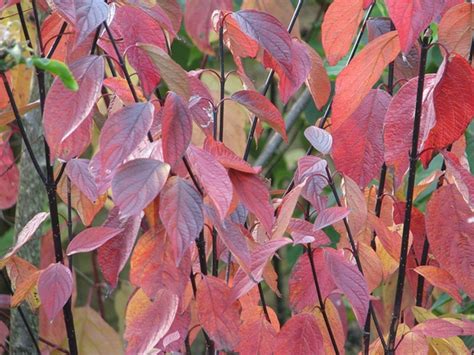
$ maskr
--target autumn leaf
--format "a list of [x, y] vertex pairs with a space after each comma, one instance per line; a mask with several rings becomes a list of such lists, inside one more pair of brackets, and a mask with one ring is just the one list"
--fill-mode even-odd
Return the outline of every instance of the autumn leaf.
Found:
[[66, 251], [66, 255], [72, 255], [78, 253], [86, 252], [94, 250], [98, 248], [111, 239], [123, 231], [121, 229], [106, 227], [92, 227], [84, 230], [74, 237], [74, 238], [69, 244]]
[[50, 321], [54, 319], [71, 296], [73, 287], [73, 280], [71, 272], [69, 268], [60, 263], [54, 263], [56, 264], [51, 264], [44, 270], [41, 273], [38, 280], [38, 291], [41, 301], [42, 307]]

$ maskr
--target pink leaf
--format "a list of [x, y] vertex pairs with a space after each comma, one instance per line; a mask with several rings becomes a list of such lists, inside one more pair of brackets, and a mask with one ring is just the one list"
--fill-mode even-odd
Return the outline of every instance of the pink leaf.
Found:
[[294, 241], [294, 244], [303, 244], [312, 243], [318, 246], [330, 243], [328, 236], [321, 230], [315, 231], [313, 224], [304, 220], [292, 218], [288, 226], [288, 231], [291, 235]]
[[21, 231], [16, 238], [16, 242], [11, 251], [9, 252], [3, 257], [4, 259], [14, 254], [31, 239], [38, 228], [48, 217], [49, 213], [44, 212], [40, 212], [33, 217], [24, 227]]
[[165, 186], [160, 196], [160, 203], [159, 212], [161, 220], [171, 240], [177, 264], [179, 263], [182, 257], [199, 235], [204, 225], [203, 208], [202, 198], [192, 185], [178, 177], [171, 177]]
[[315, 221], [314, 226], [314, 230], [320, 230], [341, 220], [345, 218], [350, 214], [350, 209], [343, 207], [331, 207], [321, 211], [318, 215]]
[[423, 323], [419, 324], [412, 329], [412, 331], [425, 336], [430, 337], [443, 338], [447, 338], [456, 336], [463, 335], [463, 328], [460, 327], [446, 320], [440, 319], [426, 319]]
[[466, 169], [462, 166], [458, 158], [451, 152], [445, 151], [443, 154], [447, 168], [448, 172], [452, 174], [455, 180], [456, 185], [461, 193], [462, 193], [465, 200], [469, 202], [469, 204], [474, 206], [474, 178], [472, 174]]
[[309, 313], [302, 313], [293, 316], [285, 323], [278, 335], [277, 338], [274, 350], [275, 355], [291, 354], [306, 355], [312, 355], [321, 352], [323, 345], [323, 337], [319, 328], [315, 317]]
[[73, 283], [72, 275], [69, 268], [60, 263], [49, 264], [49, 266], [41, 272], [38, 281], [38, 291], [42, 306], [47, 318], [51, 321], [53, 320], [72, 295]]
[[69, 244], [66, 251], [66, 255], [71, 255], [79, 253], [88, 252], [94, 250], [98, 248], [111, 239], [123, 231], [122, 229], [107, 227], [92, 227], [84, 230], [77, 235]]
[[241, 104], [263, 121], [267, 123], [281, 135], [286, 142], [287, 138], [285, 127], [285, 123], [279, 110], [266, 97], [255, 91], [249, 90], [243, 90], [234, 93], [231, 97], [231, 99]]
[[0, 142], [0, 186], [4, 187], [0, 191], [0, 210], [9, 208], [13, 206], [16, 202], [18, 193], [19, 185], [19, 170], [15, 162], [15, 158], [12, 150], [8, 142]]
[[303, 132], [306, 138], [316, 150], [324, 154], [328, 154], [331, 150], [332, 144], [332, 138], [331, 134], [326, 131], [315, 126], [310, 126]]
[[363, 327], [368, 313], [370, 297], [366, 280], [354, 264], [346, 260], [342, 254], [336, 250], [325, 248], [324, 253], [325, 261], [332, 279], [339, 289], [343, 291], [350, 301], [359, 324]]
[[117, 284], [119, 274], [125, 265], [130, 255], [137, 236], [140, 225], [141, 217], [137, 216], [130, 217], [122, 220], [119, 215], [119, 209], [115, 206], [109, 213], [109, 215], [102, 227], [109, 227], [123, 230], [123, 231], [102, 245], [98, 250], [98, 262], [103, 274], [105, 280], [114, 288]]
[[97, 187], [95, 183], [94, 178], [91, 173], [89, 169], [89, 160], [85, 159], [72, 159], [67, 163], [65, 171], [67, 175], [71, 181], [90, 201], [94, 201], [97, 199], [98, 195]]
[[[334, 143], [333, 152], [334, 162], [338, 170], [351, 177], [362, 188], [366, 186], [373, 178], [378, 177], [381, 167], [384, 161], [383, 126], [385, 115], [391, 99], [391, 96], [385, 91], [372, 89], [364, 99], [359, 107], [344, 121], [340, 127], [333, 132]], [[348, 145], [350, 146], [350, 154], [347, 149]]]
[[172, 168], [180, 161], [190, 143], [192, 134], [192, 117], [184, 100], [179, 96], [173, 92], [169, 92], [162, 110], [162, 129], [163, 151], [165, 162], [169, 163]]
[[270, 14], [254, 10], [242, 10], [232, 14], [231, 16], [238, 24], [241, 30], [247, 35], [259, 43], [280, 65], [287, 74], [291, 73], [292, 62], [291, 41], [290, 35], [278, 20]]
[[112, 191], [115, 203], [120, 209], [121, 218], [139, 214], [156, 197], [163, 187], [168, 177], [170, 169], [169, 165], [153, 159], [146, 159], [142, 158], [129, 161], [118, 168], [112, 180]]
[[104, 72], [104, 62], [102, 58], [98, 56], [87, 56], [71, 64], [70, 69], [79, 86], [79, 91], [72, 91], [65, 88], [59, 77], [56, 77], [46, 98], [43, 124], [46, 138], [48, 143], [51, 148], [51, 160], [57, 156], [56, 147], [75, 131], [88, 116], [95, 103], [100, 95]]
[[133, 152], [146, 136], [152, 124], [154, 110], [154, 106], [150, 103], [137, 103], [125, 107], [113, 113], [106, 121], [102, 129], [99, 139], [100, 148], [98, 153], [93, 157], [90, 163], [90, 168], [98, 184], [99, 193], [103, 193], [108, 187], [113, 175], [113, 171]]
[[273, 207], [270, 202], [270, 194], [268, 188], [262, 179], [256, 175], [243, 173], [234, 170], [230, 170], [229, 175], [234, 187], [235, 191], [244, 205], [253, 213], [254, 213], [259, 220], [263, 225], [267, 233], [271, 234], [272, 227], [274, 219], [273, 213], [274, 215]]
[[233, 191], [232, 184], [226, 170], [212, 155], [205, 151], [192, 145], [190, 145], [187, 152], [193, 171], [216, 208], [221, 219], [224, 219], [230, 207], [232, 199]]
[[98, 0], [74, 0], [75, 8], [75, 26], [78, 32], [77, 43], [78, 45], [83, 41], [100, 25], [107, 20], [108, 14], [108, 5], [104, 1]]

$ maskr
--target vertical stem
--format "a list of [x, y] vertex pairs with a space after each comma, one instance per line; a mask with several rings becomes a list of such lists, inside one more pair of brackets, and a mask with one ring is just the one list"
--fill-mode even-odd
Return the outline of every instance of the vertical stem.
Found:
[[271, 323], [271, 322], [268, 311], [264, 295], [262, 284], [260, 281], [258, 284], [258, 289], [261, 302], [265, 317], [268, 322]]
[[219, 141], [223, 143], [224, 127], [224, 106], [225, 86], [226, 80], [225, 76], [224, 63], [224, 46], [223, 23], [221, 23], [219, 30], [219, 50], [220, 72], [220, 110], [219, 115], [220, 113], [219, 124]]
[[99, 312], [102, 318], [105, 319], [105, 311], [102, 293], [101, 281], [99, 275], [99, 269], [97, 261], [97, 251], [94, 251], [91, 255], [93, 272], [94, 282], [96, 289], [97, 295], [97, 299]]
[[408, 176], [408, 182], [406, 196], [406, 203], [400, 255], [400, 261], [395, 299], [389, 333], [388, 350], [388, 354], [395, 354], [395, 341], [401, 310], [402, 300], [405, 278], [407, 258], [409, 235], [411, 220], [411, 215], [416, 173], [416, 164], [418, 160], [418, 146], [422, 108], [425, 70], [428, 48], [428, 38], [424, 37], [422, 43], [421, 49], [418, 82], [413, 129], [412, 144], [409, 158], [410, 162]]
[[339, 355], [339, 352], [335, 337], [334, 335], [326, 312], [324, 299], [323, 299], [320, 288], [314, 263], [313, 257], [313, 253], [310, 242], [308, 243], [306, 248], [311, 268], [314, 284], [316, 288], [317, 294], [320, 310], [324, 320], [334, 351], [336, 355]]

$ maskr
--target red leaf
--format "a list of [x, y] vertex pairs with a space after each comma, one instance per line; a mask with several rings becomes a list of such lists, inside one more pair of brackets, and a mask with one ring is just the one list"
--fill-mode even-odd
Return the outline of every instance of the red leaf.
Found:
[[67, 163], [65, 171], [68, 177], [71, 181], [90, 201], [94, 201], [97, 199], [98, 195], [97, 187], [95, 183], [94, 178], [91, 173], [89, 169], [89, 160], [85, 159], [72, 159]]
[[315, 126], [311, 126], [306, 128], [304, 132], [305, 137], [311, 144], [315, 149], [323, 154], [327, 154], [331, 151], [333, 140], [331, 134], [324, 130]]
[[190, 143], [192, 134], [192, 117], [184, 100], [179, 96], [173, 92], [169, 92], [162, 110], [162, 129], [163, 151], [165, 162], [169, 163], [172, 168], [180, 161]]
[[143, 158], [129, 161], [118, 168], [112, 180], [112, 190], [114, 202], [120, 209], [121, 218], [125, 218], [134, 215], [139, 215], [142, 210], [156, 197], [163, 187], [168, 177], [170, 169], [169, 165], [153, 159], [144, 159]]
[[192, 186], [184, 180], [178, 177], [171, 177], [167, 183], [160, 196], [160, 206], [159, 211], [161, 220], [171, 240], [176, 261], [177, 265], [186, 251], [187, 251], [202, 230], [204, 223], [202, 198], [193, 186]]
[[[130, 64], [137, 72], [140, 84], [146, 94], [149, 96], [160, 82], [160, 72], [154, 65], [149, 56], [140, 48], [134, 45], [137, 43], [145, 43], [159, 47], [166, 50], [166, 41], [164, 33], [160, 25], [142, 9], [131, 6], [122, 6], [117, 8], [110, 29], [116, 41], [116, 45], [123, 56], [126, 52], [127, 59]], [[109, 39], [105, 38], [99, 42], [100, 46], [105, 49], [108, 54], [116, 59], [116, 53]]]
[[185, 27], [187, 32], [200, 51], [210, 55], [215, 54], [209, 43], [209, 37], [211, 26], [212, 28], [211, 17], [212, 13], [216, 10], [232, 10], [232, 0], [212, 0], [203, 2], [199, 0], [190, 0], [186, 2], [184, 20]]
[[3, 257], [3, 259], [7, 258], [13, 255], [23, 246], [31, 239], [40, 225], [49, 217], [49, 213], [44, 212], [40, 212], [33, 217], [24, 227], [21, 231], [16, 238], [16, 242], [12, 249]]
[[[412, 79], [399, 90], [390, 103], [386, 113], [384, 125], [384, 144], [385, 148], [384, 152], [386, 164], [395, 167], [396, 183], [399, 184], [409, 164], [408, 156], [407, 152], [411, 149], [411, 145], [413, 132], [413, 124], [415, 108], [416, 94], [418, 83], [418, 77]], [[428, 74], [425, 78], [424, 87], [423, 106], [421, 120], [419, 147], [420, 148], [427, 136], [433, 120], [434, 120], [434, 112], [432, 109], [432, 93], [437, 80], [436, 76]], [[400, 117], [406, 117], [401, 121]]]
[[455, 52], [465, 58], [468, 58], [470, 50], [471, 44], [472, 20], [473, 12], [472, 3], [463, 2], [451, 8], [450, 8], [442, 18], [439, 24], [438, 30], [439, 42], [441, 44], [451, 53]]
[[343, 189], [347, 207], [351, 210], [351, 214], [348, 217], [348, 222], [351, 229], [353, 235], [357, 235], [365, 226], [367, 218], [367, 205], [365, 197], [357, 185], [350, 177], [344, 176]]
[[311, 95], [318, 110], [321, 110], [328, 100], [331, 93], [331, 85], [330, 80], [326, 71], [323, 61], [317, 52], [310, 46], [306, 44], [306, 50], [309, 56], [311, 63], [311, 69], [306, 80], [306, 85], [311, 94]]
[[240, 327], [240, 339], [239, 344], [236, 350], [241, 354], [256, 354], [266, 355], [273, 354], [277, 333], [273, 325], [267, 321], [263, 313], [256, 319], [244, 322]]
[[293, 316], [285, 323], [278, 335], [274, 350], [275, 355], [291, 354], [306, 355], [323, 354], [323, 338], [315, 318], [312, 314], [306, 313], [302, 313]]
[[107, 227], [92, 227], [84, 230], [77, 235], [69, 244], [66, 251], [66, 255], [71, 255], [79, 253], [88, 252], [94, 250], [98, 248], [111, 239], [123, 231], [123, 230], [115, 228]]
[[133, 152], [146, 136], [152, 124], [154, 110], [154, 106], [150, 103], [137, 103], [125, 107], [111, 114], [103, 126], [99, 140], [100, 149], [92, 159], [90, 163], [90, 168], [95, 178], [98, 185], [99, 193], [106, 191], [113, 176], [114, 170]]
[[396, 58], [400, 51], [397, 31], [393, 31], [383, 35], [368, 43], [339, 75], [336, 81], [336, 92], [334, 98], [332, 119], [333, 127], [336, 130], [343, 122], [347, 118], [357, 109], [374, 84], [378, 81], [386, 66]]
[[363, 5], [362, 0], [349, 1], [345, 0], [335, 0], [330, 5], [325, 13], [321, 29], [322, 33], [322, 43], [328, 61], [331, 66], [335, 65], [346, 55], [350, 48], [354, 37], [357, 31], [363, 15]]
[[277, 239], [283, 236], [287, 228], [293, 214], [302, 190], [304, 185], [300, 184], [295, 186], [292, 191], [285, 196], [282, 201], [274, 226], [271, 239]]
[[[383, 125], [386, 112], [392, 97], [387, 92], [377, 89], [372, 89], [364, 99], [361, 104], [342, 124], [338, 129], [333, 132], [334, 143], [333, 154], [336, 169], [349, 176], [362, 188], [366, 186], [373, 178], [378, 177], [381, 167], [384, 161]], [[348, 144], [350, 145], [350, 155], [347, 150]]]
[[75, 23], [74, 23], [78, 33], [76, 44], [79, 44], [83, 41], [100, 25], [107, 20], [108, 14], [109, 9], [107, 3], [100, 0], [74, 0], [75, 10]]
[[98, 250], [98, 262], [103, 274], [105, 280], [110, 284], [112, 288], [116, 287], [119, 274], [125, 265], [130, 255], [140, 226], [141, 216], [134, 216], [121, 220], [119, 214], [119, 209], [116, 207], [110, 211], [107, 219], [103, 225], [103, 227], [109, 227], [124, 230], [101, 246]]
[[302, 244], [313, 243], [313, 245], [318, 246], [330, 243], [330, 240], [324, 232], [319, 230], [315, 232], [313, 224], [304, 220], [292, 218], [288, 226], [288, 231], [291, 235], [295, 244]]
[[189, 270], [191, 270], [191, 260], [190, 253], [186, 253], [182, 259], [179, 266], [176, 265], [176, 259], [173, 249], [172, 240], [166, 235], [164, 230], [162, 229], [156, 233], [150, 231], [141, 236], [133, 252], [130, 263], [130, 280], [133, 285], [141, 287], [148, 297], [153, 298], [160, 289], [166, 289], [177, 295], [178, 297], [182, 297], [189, 282]]
[[230, 15], [238, 24], [241, 30], [248, 36], [256, 41], [271, 55], [274, 60], [278, 62], [287, 75], [290, 75], [292, 66], [292, 52], [291, 50], [292, 44], [290, 35], [278, 20], [270, 14], [254, 10], [241, 10]]
[[401, 354], [417, 354], [421, 355], [428, 354], [429, 350], [428, 342], [426, 338], [418, 333], [413, 332], [409, 332], [404, 334], [397, 346], [397, 351]]
[[446, 65], [440, 81], [436, 86], [434, 90], [433, 97], [436, 114], [436, 123], [430, 132], [424, 148], [434, 147], [439, 149], [447, 147], [455, 141], [462, 135], [473, 118], [474, 114], [474, 72], [468, 61], [456, 54], [446, 60]]
[[7, 209], [11, 207], [16, 203], [19, 185], [19, 171], [17, 166], [15, 163], [15, 159], [12, 150], [7, 142], [3, 143], [0, 142], [0, 186], [4, 187], [0, 191], [0, 209]]
[[319, 213], [315, 221], [314, 226], [314, 230], [321, 230], [326, 227], [335, 223], [345, 218], [350, 214], [350, 209], [343, 207], [331, 207], [323, 210]]
[[454, 300], [460, 304], [462, 303], [462, 298], [459, 292], [458, 287], [454, 279], [449, 272], [443, 269], [432, 266], [425, 265], [427, 266], [418, 266], [413, 270], [422, 276], [430, 283], [434, 286], [439, 288], [449, 294]]
[[177, 312], [179, 301], [178, 297], [166, 289], [161, 289], [156, 295], [152, 302], [148, 297], [140, 288], [132, 296], [128, 303], [125, 316], [125, 321], [126, 325], [124, 337], [127, 342], [127, 354], [145, 354], [152, 350], [155, 345], [164, 337], [170, 328], [175, 318]]
[[422, 0], [415, 1], [403, 0], [387, 0], [386, 3], [390, 16], [400, 36], [400, 45], [403, 52], [407, 53], [420, 35], [420, 34], [440, 13], [443, 7], [444, 2], [440, 1]]
[[263, 121], [267, 123], [281, 135], [286, 142], [287, 138], [285, 127], [285, 123], [280, 112], [271, 102], [271, 101], [256, 91], [248, 90], [243, 90], [234, 93], [230, 98], [233, 100], [244, 106]]
[[38, 292], [41, 300], [41, 304], [46, 315], [51, 322], [54, 319], [71, 296], [73, 287], [73, 278], [69, 268], [60, 263], [54, 263], [56, 264], [51, 264], [45, 269], [41, 273], [38, 280]]
[[442, 153], [444, 157], [448, 172], [452, 174], [455, 180], [456, 185], [458, 189], [463, 195], [464, 199], [469, 202], [470, 205], [474, 206], [474, 178], [472, 174], [462, 166], [459, 160], [453, 153], [446, 151]]
[[58, 159], [68, 162], [70, 160], [77, 157], [81, 156], [89, 146], [92, 138], [93, 116], [95, 112], [94, 107], [89, 114], [83, 122], [67, 137], [61, 141], [58, 145], [53, 148], [55, 151]]
[[472, 277], [474, 274], [474, 247], [473, 243], [474, 227], [472, 210], [463, 198], [460, 192], [456, 189], [455, 185], [448, 185], [442, 187], [434, 192], [426, 208], [426, 230], [431, 252], [436, 258], [442, 268], [447, 270], [470, 297], [474, 297], [474, 283]]
[[273, 207], [270, 202], [270, 194], [268, 188], [263, 180], [258, 175], [242, 173], [234, 170], [229, 170], [229, 176], [233, 184], [235, 191], [244, 205], [254, 214], [262, 224], [268, 234], [271, 234], [274, 218], [274, 212]]
[[370, 297], [366, 280], [357, 268], [357, 266], [349, 261], [346, 260], [342, 254], [335, 250], [327, 248], [324, 251], [325, 261], [330, 274], [337, 287], [342, 290], [350, 301], [359, 324], [363, 327], [368, 313]]
[[204, 188], [205, 192], [207, 193], [222, 220], [227, 214], [231, 204], [233, 192], [232, 184], [226, 170], [212, 155], [205, 151], [190, 144], [187, 153], [194, 173]]
[[188, 100], [190, 96], [190, 87], [186, 71], [179, 65], [161, 48], [150, 44], [138, 43], [137, 47], [145, 51], [159, 71], [161, 76], [166, 82], [170, 90], [180, 95], [183, 99]]
[[[123, 103], [127, 105], [135, 103], [134, 98], [126, 80], [120, 77], [110, 77], [104, 79], [104, 86], [110, 89]], [[135, 87], [138, 97], [140, 101], [144, 101], [145, 99], [140, 89]]]
[[423, 335], [427, 337], [447, 338], [455, 336], [463, 335], [463, 330], [461, 327], [457, 326], [446, 320], [440, 319], [426, 319], [423, 323], [419, 324], [412, 329], [413, 332]]
[[216, 141], [211, 137], [207, 137], [204, 143], [204, 149], [208, 152], [212, 154], [224, 167], [228, 169], [232, 169], [243, 173], [254, 174], [258, 174], [261, 169], [252, 167], [249, 163], [241, 158], [237, 155], [230, 149], [226, 147], [224, 143]]
[[56, 147], [75, 131], [88, 116], [99, 96], [104, 74], [104, 63], [102, 58], [98, 56], [87, 56], [77, 61], [70, 65], [70, 69], [79, 86], [79, 90], [75, 92], [65, 88], [59, 77], [56, 77], [46, 98], [43, 124], [46, 138], [51, 150], [51, 159], [54, 159], [57, 155]]
[[[318, 302], [317, 293], [314, 283], [310, 262], [307, 254], [305, 252], [297, 261], [291, 273], [288, 285], [289, 289], [289, 302], [292, 310], [296, 312], [301, 312], [306, 307], [315, 305]], [[323, 256], [323, 250], [319, 248], [313, 250], [313, 254], [312, 256], [322, 296], [324, 300], [336, 287], [329, 272]]]
[[198, 288], [196, 297], [197, 303], [197, 310], [200, 323], [210, 337], [216, 344], [216, 349], [222, 350], [223, 349], [230, 350], [235, 348], [239, 341], [240, 309], [240, 304], [231, 297], [231, 290], [223, 280], [209, 276], [205, 276], [201, 281]]

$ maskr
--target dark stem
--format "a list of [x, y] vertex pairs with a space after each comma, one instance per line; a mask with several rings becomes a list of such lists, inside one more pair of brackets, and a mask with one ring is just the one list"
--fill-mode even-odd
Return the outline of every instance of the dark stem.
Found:
[[263, 311], [266, 319], [270, 324], [271, 322], [268, 311], [264, 295], [262, 284], [260, 281], [258, 284], [258, 289], [260, 298], [262, 305]]
[[306, 248], [309, 261], [311, 266], [311, 270], [315, 287], [317, 292], [317, 295], [319, 303], [319, 307], [322, 315], [329, 335], [335, 354], [338, 355], [339, 352], [335, 337], [333, 333], [325, 307], [325, 303], [321, 293], [313, 258], [313, 253], [310, 242], [308, 243]]
[[388, 354], [395, 354], [395, 342], [401, 309], [403, 292], [405, 280], [407, 258], [409, 235], [411, 220], [411, 215], [416, 173], [416, 164], [418, 160], [418, 146], [422, 109], [425, 72], [425, 67], [427, 58], [428, 46], [428, 38], [424, 37], [422, 42], [421, 49], [418, 82], [413, 129], [412, 143], [409, 160], [410, 159], [406, 197], [405, 214], [402, 235], [402, 239], [400, 255], [400, 262], [398, 274], [396, 293], [389, 333], [388, 350]]
[[[256, 127], [257, 127], [258, 117], [254, 116], [247, 140], [247, 145], [246, 143], [245, 151], [243, 157], [244, 160], [248, 160], [252, 143], [254, 138]], [[289, 32], [291, 32], [302, 7], [304, 0], [299, 0], [289, 24], [287, 30]], [[267, 77], [263, 88], [261, 92], [262, 95], [266, 95], [267, 92], [272, 82], [275, 71], [272, 69], [269, 73]]]
[[[71, 188], [71, 182], [69, 178], [68, 176], [66, 181], [67, 185], [67, 225], [68, 239], [69, 243], [72, 241], [73, 237], [72, 214], [72, 209]], [[72, 256], [68, 256], [69, 267], [72, 273], [73, 267], [73, 256], [71, 255]]]
[[218, 269], [219, 263], [217, 251], [217, 232], [215, 228], [213, 228], [212, 233], [212, 276], [217, 277], [218, 275]]
[[54, 42], [46, 56], [46, 58], [50, 59], [52, 57], [56, 50], [63, 36], [68, 25], [67, 22], [63, 22], [62, 26], [61, 26], [59, 34], [56, 37]]
[[[219, 121], [219, 141], [223, 143], [224, 129], [224, 108], [225, 86], [226, 80], [224, 66], [224, 37], [223, 32], [224, 28], [222, 22], [219, 29], [219, 51], [220, 73], [220, 105], [219, 112], [220, 116]], [[217, 121], [213, 124], [217, 125]]]

